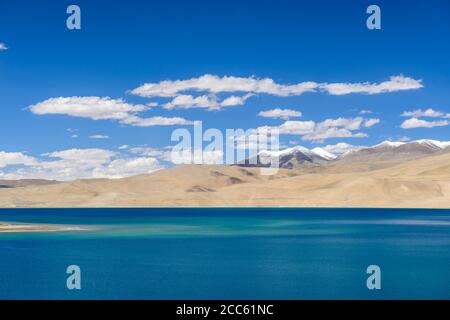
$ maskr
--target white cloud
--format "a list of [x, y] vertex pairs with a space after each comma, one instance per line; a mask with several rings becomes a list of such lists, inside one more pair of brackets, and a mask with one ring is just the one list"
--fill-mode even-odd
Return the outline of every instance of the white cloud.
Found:
[[362, 146], [357, 146], [346, 143], [341, 142], [333, 145], [328, 145], [324, 147], [321, 147], [325, 150], [332, 153], [333, 154], [340, 155], [352, 150], [358, 150], [366, 147]]
[[368, 128], [373, 126], [379, 123], [380, 123], [380, 119], [374, 118], [370, 118], [372, 119], [366, 119], [364, 122], [364, 126]]
[[131, 116], [122, 121], [122, 123], [134, 126], [142, 127], [157, 126], [161, 126], [184, 125], [191, 125], [195, 122], [179, 117], [163, 117], [159, 116], [148, 118], [142, 118], [134, 116]]
[[203, 150], [199, 149], [195, 150], [187, 149], [180, 149], [169, 146], [162, 149], [158, 149], [149, 147], [135, 147], [130, 149], [130, 153], [148, 157], [153, 157], [161, 161], [170, 162], [177, 165], [184, 164], [223, 164], [224, 160], [224, 152], [221, 150]]
[[0, 43], [0, 51], [4, 51], [9, 49], [8, 48], [5, 43]]
[[98, 135], [93, 135], [89, 137], [92, 139], [107, 139], [111, 138], [107, 135], [106, 135], [96, 134]]
[[162, 150], [154, 148], [146, 147], [134, 147], [130, 149], [130, 152], [134, 154], [143, 155], [153, 157], [155, 157], [159, 159], [168, 161], [170, 151]]
[[361, 117], [351, 118], [345, 118], [339, 117], [341, 118], [333, 119], [328, 119], [319, 124], [323, 126], [324, 127], [341, 127], [352, 131], [357, 130], [361, 127], [361, 125], [364, 121], [365, 120]]
[[333, 95], [343, 95], [355, 93], [376, 94], [400, 91], [409, 90], [414, 90], [419, 89], [423, 87], [422, 80], [417, 80], [409, 77], [405, 77], [402, 75], [397, 76], [392, 76], [386, 81], [379, 83], [371, 83], [367, 82], [361, 83], [331, 83], [321, 84], [320, 87], [323, 90]]
[[36, 159], [21, 152], [10, 152], [0, 151], [0, 168], [2, 168], [11, 165], [23, 165], [30, 166], [35, 164], [36, 163]]
[[222, 150], [213, 150], [209, 151], [205, 150], [194, 150], [194, 153], [190, 150], [172, 150], [170, 153], [170, 157], [168, 160], [175, 164], [219, 164], [224, 164], [224, 154]]
[[94, 148], [88, 149], [77, 149], [73, 148], [75, 149], [71, 149], [43, 154], [45, 156], [53, 158], [59, 158], [63, 160], [67, 160], [80, 162], [94, 164], [102, 164], [108, 162], [115, 154], [115, 152], [103, 149]]
[[166, 109], [173, 109], [178, 108], [182, 109], [197, 108], [205, 108], [211, 110], [216, 110], [220, 108], [220, 106], [215, 97], [203, 95], [202, 96], [194, 97], [191, 95], [179, 95], [173, 99], [173, 100], [163, 106]]
[[[340, 95], [356, 93], [374, 94], [407, 90], [415, 90], [423, 87], [422, 81], [400, 75], [391, 77], [386, 81], [379, 83], [319, 83], [311, 81], [307, 81], [294, 84], [280, 84], [269, 78], [244, 77], [226, 76], [220, 77], [216, 75], [207, 74], [202, 76], [185, 80], [168, 80], [152, 83], [146, 83], [130, 91], [133, 95], [149, 98], [169, 98], [173, 99], [162, 106], [167, 109], [181, 108], [179, 109], [202, 108], [209, 110], [218, 110], [224, 107], [243, 105], [248, 98], [256, 94], [266, 94], [281, 97], [297, 96], [307, 92], [326, 92], [333, 95]], [[217, 94], [230, 94], [233, 93], [241, 93], [246, 95], [240, 96], [232, 95], [224, 98], [220, 101]], [[149, 102], [152, 107], [157, 103]]]
[[149, 108], [144, 105], [135, 105], [124, 102], [122, 99], [112, 99], [108, 97], [98, 97], [92, 96], [90, 97], [67, 97], [51, 98], [37, 104], [30, 106], [29, 109], [32, 113], [39, 115], [57, 114], [75, 117], [87, 118], [95, 120], [116, 120], [124, 124], [140, 126], [175, 125], [180, 125], [191, 124], [191, 121], [181, 118], [151, 117], [153, 118], [139, 118], [136, 114], [147, 110]]
[[270, 110], [262, 111], [258, 114], [258, 115], [262, 117], [271, 118], [277, 118], [285, 120], [287, 120], [292, 117], [301, 117], [302, 113], [298, 111], [289, 109], [283, 109], [278, 108]]
[[364, 115], [371, 114], [374, 112], [370, 110], [362, 110], [359, 112], [360, 115]]
[[325, 128], [321, 128], [318, 125], [318, 129], [313, 132], [307, 134], [302, 137], [303, 140], [319, 142], [332, 138], [364, 138], [369, 136], [363, 132], [354, 133], [347, 129], [343, 128], [331, 127]]
[[159, 160], [159, 161], [168, 162], [178, 165], [183, 164], [224, 164], [224, 154], [223, 150], [191, 149], [186, 149], [180, 148], [173, 146], [168, 146], [160, 149], [156, 148], [147, 147], [143, 146], [144, 147], [134, 147], [129, 150], [131, 154], [135, 154], [141, 156], [149, 157], [153, 157]]
[[304, 82], [293, 85], [284, 85], [278, 84], [269, 78], [259, 79], [255, 77], [241, 77], [227, 76], [221, 77], [214, 75], [207, 74], [200, 77], [186, 80], [178, 80], [172, 81], [168, 80], [157, 83], [147, 83], [131, 91], [133, 94], [144, 97], [174, 97], [183, 92], [190, 91], [216, 93], [233, 92], [258, 93], [264, 93], [279, 96], [286, 96], [299, 95], [306, 92], [314, 91], [318, 85], [314, 82]]
[[405, 129], [420, 128], [429, 128], [445, 126], [449, 125], [450, 123], [448, 120], [430, 121], [425, 120], [416, 118], [413, 118], [406, 120], [401, 124], [401, 128]]
[[365, 119], [361, 117], [357, 117], [355, 118], [347, 118], [327, 119], [321, 122], [307, 121], [287, 121], [277, 127], [268, 127], [268, 126], [257, 128], [260, 130], [267, 130], [272, 129], [279, 130], [280, 134], [300, 135], [303, 140], [318, 142], [331, 138], [362, 138], [367, 137], [367, 134], [360, 132], [353, 132], [361, 129], [362, 125], [368, 122], [374, 122], [369, 119]]
[[313, 131], [316, 125], [317, 124], [313, 121], [287, 121], [278, 127], [274, 127], [279, 130], [280, 134], [286, 134], [303, 135], [308, 134], [308, 133]]
[[126, 158], [118, 159], [114, 160], [107, 165], [96, 168], [93, 172], [93, 176], [99, 178], [121, 178], [125, 177], [138, 175], [143, 174], [148, 174], [162, 168], [159, 163], [157, 159], [153, 158], [145, 157], [139, 157], [137, 158]]
[[[445, 119], [450, 119], [450, 113], [446, 113], [441, 111], [437, 111], [431, 108], [425, 110], [419, 109], [411, 111], [404, 111], [400, 116], [407, 117], [412, 117], [406, 120], [401, 124], [401, 128], [405, 129], [420, 128], [429, 128], [446, 126], [450, 124], [450, 121]], [[439, 118], [442, 120], [431, 121], [420, 119], [420, 117], [433, 118]]]
[[117, 148], [120, 150], [125, 150], [129, 148], [129, 145], [122, 145]]
[[6, 156], [0, 152], [0, 165], [3, 164], [3, 167], [21, 164], [28, 167], [23, 167], [10, 172], [0, 172], [0, 177], [7, 179], [22, 179], [26, 178], [47, 179], [51, 179], [63, 181], [79, 179], [104, 178], [121, 178], [141, 174], [146, 174], [162, 168], [157, 159], [150, 157], [131, 157], [108, 150], [102, 149], [95, 148], [91, 149], [72, 149], [53, 152], [44, 154], [42, 158], [38, 159], [19, 154], [10, 153]]
[[217, 97], [213, 94], [207, 95], [203, 95], [195, 97], [191, 95], [186, 95], [178, 95], [169, 102], [164, 105], [164, 108], [169, 110], [174, 109], [183, 109], [200, 108], [204, 108], [210, 111], [214, 110], [218, 110], [224, 107], [229, 107], [234, 106], [243, 105], [248, 98], [252, 96], [251, 93], [241, 97], [237, 96], [231, 96], [227, 98], [222, 101], [218, 101]]
[[227, 142], [235, 145], [233, 146], [238, 150], [266, 150], [270, 147], [273, 149], [279, 147], [279, 138], [269, 133], [268, 131], [261, 128], [257, 129], [252, 129], [248, 130], [244, 133], [229, 137], [230, 141]]
[[132, 114], [146, 110], [146, 106], [142, 105], [133, 105], [125, 102], [121, 99], [112, 99], [108, 97], [98, 97], [92, 96], [90, 97], [64, 97], [52, 98], [31, 106], [29, 108], [32, 113], [39, 115], [58, 114], [67, 115], [75, 117], [89, 118], [95, 120], [124, 120]]
[[[319, 83], [311, 81], [307, 81], [290, 85], [286, 85], [280, 84], [269, 78], [243, 77], [228, 76], [220, 77], [216, 75], [207, 74], [197, 78], [193, 78], [185, 80], [169, 80], [153, 83], [146, 83], [132, 90], [131, 93], [142, 97], [152, 98], [156, 97], [175, 98], [165, 106], [169, 109], [178, 106], [194, 106], [206, 108], [213, 110], [217, 108], [207, 95], [200, 95], [198, 101], [192, 101], [196, 98], [186, 92], [201, 92], [209, 94], [228, 93], [266, 94], [283, 97], [293, 96], [297, 96], [307, 92], [312, 92], [323, 91], [333, 95], [342, 95], [354, 93], [376, 94], [390, 92], [419, 89], [423, 87], [422, 81], [400, 75], [396, 76], [392, 76], [386, 81], [379, 83], [371, 83], [367, 82], [359, 83]], [[221, 106], [236, 105], [242, 105], [245, 101], [244, 97], [240, 97], [232, 96], [224, 100]], [[175, 97], [184, 96], [178, 100]]]
[[429, 108], [425, 110], [419, 109], [412, 111], [404, 111], [402, 114], [403, 117], [408, 117], [417, 118], [422, 117], [441, 118], [450, 118], [450, 113], [446, 113]]
[[246, 94], [248, 95], [240, 96], [231, 96], [225, 99], [220, 103], [221, 107], [226, 107], [235, 106], [244, 105], [247, 99], [253, 96], [253, 94]]

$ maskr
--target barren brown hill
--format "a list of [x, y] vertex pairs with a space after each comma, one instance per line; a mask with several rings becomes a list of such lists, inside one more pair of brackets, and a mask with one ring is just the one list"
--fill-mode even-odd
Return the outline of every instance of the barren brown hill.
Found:
[[82, 180], [46, 186], [32, 186], [16, 189], [0, 189], [0, 207], [172, 207], [176, 206], [189, 207], [197, 206], [204, 207], [245, 207], [250, 206], [283, 207], [401, 207], [450, 208], [450, 153], [446, 152], [408, 161], [391, 161], [374, 164], [348, 164], [344, 163], [322, 168], [281, 169], [276, 176], [261, 176], [259, 168], [243, 168], [235, 166], [185, 166], [156, 172], [152, 174], [116, 180]]
[[0, 188], [14, 188], [30, 186], [34, 185], [35, 186], [47, 185], [56, 184], [60, 182], [53, 180], [32, 179], [23, 179], [21, 180], [0, 180]]

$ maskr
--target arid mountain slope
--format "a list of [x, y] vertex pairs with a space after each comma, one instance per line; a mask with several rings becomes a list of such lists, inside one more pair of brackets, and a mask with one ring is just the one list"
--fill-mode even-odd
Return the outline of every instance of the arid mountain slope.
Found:
[[314, 168], [282, 169], [274, 176], [261, 176], [259, 168], [244, 168], [236, 166], [185, 166], [161, 171], [151, 174], [116, 180], [83, 180], [45, 186], [32, 186], [21, 188], [0, 190], [0, 207], [148, 207], [199, 206], [232, 207], [260, 206], [275, 207], [283, 206], [292, 207], [411, 207], [450, 208], [450, 152], [445, 152], [413, 160], [381, 162], [376, 165], [343, 163], [325, 167]]
[[60, 183], [57, 181], [51, 180], [31, 179], [24, 179], [20, 180], [0, 180], [0, 189], [3, 188], [16, 188], [20, 187], [33, 186], [50, 185]]

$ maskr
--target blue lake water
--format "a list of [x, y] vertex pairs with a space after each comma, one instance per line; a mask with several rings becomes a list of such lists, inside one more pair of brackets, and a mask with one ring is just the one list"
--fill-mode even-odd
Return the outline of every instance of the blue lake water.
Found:
[[[60, 232], [0, 234], [0, 299], [450, 299], [450, 210], [340, 209], [2, 209], [0, 213], [0, 221], [44, 223], [75, 225], [90, 229], [82, 232]], [[78, 265], [81, 269], [82, 289], [70, 291], [66, 288], [67, 265]], [[374, 264], [381, 267], [381, 290], [368, 290], [366, 286], [366, 267]]]

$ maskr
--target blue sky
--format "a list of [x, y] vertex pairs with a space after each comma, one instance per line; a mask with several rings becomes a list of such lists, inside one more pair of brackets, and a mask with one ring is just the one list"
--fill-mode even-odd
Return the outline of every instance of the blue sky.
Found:
[[[0, 171], [6, 178], [18, 176], [45, 176], [49, 169], [35, 164], [43, 161], [74, 161], [64, 150], [101, 150], [113, 152], [98, 160], [101, 166], [109, 166], [114, 159], [140, 159], [151, 155], [124, 153], [116, 148], [127, 144], [129, 148], [146, 146], [158, 150], [170, 145], [170, 135], [174, 129], [192, 125], [138, 126], [128, 116], [138, 116], [140, 120], [157, 117], [190, 121], [201, 120], [206, 129], [281, 127], [287, 119], [260, 117], [259, 112], [280, 108], [301, 112], [302, 116], [288, 119], [318, 124], [326, 120], [346, 119], [351, 122], [360, 117], [360, 127], [349, 132], [363, 137], [330, 137], [314, 140], [307, 134], [283, 134], [280, 139], [284, 145], [300, 144], [310, 148], [344, 142], [353, 145], [372, 145], [387, 139], [427, 139], [449, 140], [450, 85], [450, 4], [447, 0], [421, 1], [183, 1], [26, 1], [1, 1], [0, 8], [0, 56], [0, 153]], [[138, 112], [131, 111], [124, 117], [113, 120], [109, 114], [102, 120], [72, 112], [73, 102], [69, 97], [80, 97], [79, 104], [87, 103], [82, 97], [111, 98], [104, 103], [116, 104], [119, 98], [128, 106], [135, 107], [154, 102], [159, 104]], [[267, 91], [219, 91], [225, 77], [232, 77], [233, 83], [253, 79], [260, 88], [260, 79], [271, 79], [278, 88], [309, 82], [317, 83], [312, 92], [291, 91], [287, 97]], [[130, 92], [146, 83], [160, 85], [163, 80], [177, 81], [193, 79], [190, 88], [165, 96], [144, 97]], [[179, 95], [204, 98], [219, 104], [231, 96], [247, 99], [238, 106], [203, 108], [194, 105], [170, 108], [166, 105]], [[366, 26], [366, 9], [372, 3], [382, 8], [382, 30], [368, 30]], [[67, 30], [66, 25], [66, 9], [71, 3], [81, 7], [81, 30]], [[361, 85], [361, 91], [339, 94], [327, 88], [325, 84], [347, 84], [346, 89]], [[218, 80], [218, 84], [203, 91], [198, 87], [203, 75], [215, 75]], [[402, 116], [403, 112], [429, 109], [435, 112]], [[92, 98], [85, 108], [103, 108]], [[63, 113], [60, 101], [47, 99], [68, 97]], [[392, 76], [401, 76], [400, 83], [387, 83]], [[34, 159], [16, 160], [17, 152]], [[379, 123], [365, 127], [369, 119], [378, 119]], [[412, 118], [419, 120], [409, 125], [400, 126]], [[23, 175], [5, 175], [22, 169]], [[108, 136], [108, 139], [92, 139], [94, 135]], [[59, 162], [50, 166], [63, 167], [67, 162]], [[359, 114], [363, 110], [371, 110], [370, 114]], [[34, 112], [28, 107], [39, 106]], [[410, 89], [398, 90], [399, 85]], [[392, 91], [380, 90], [387, 86]]]

